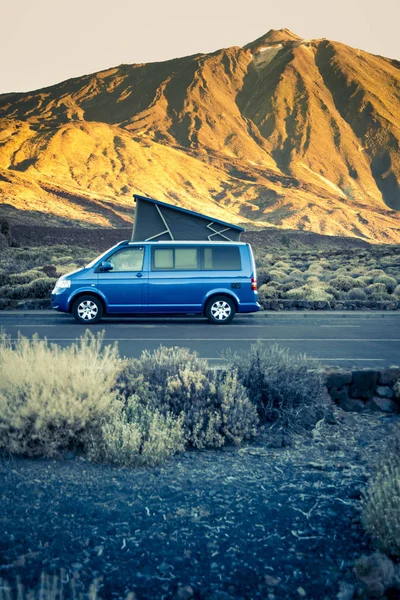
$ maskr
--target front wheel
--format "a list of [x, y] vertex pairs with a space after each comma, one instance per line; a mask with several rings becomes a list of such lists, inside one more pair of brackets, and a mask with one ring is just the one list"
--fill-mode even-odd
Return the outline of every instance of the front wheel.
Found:
[[211, 323], [218, 324], [226, 324], [231, 323], [235, 315], [235, 305], [233, 300], [226, 296], [216, 296], [209, 301], [206, 308], [205, 314], [208, 319]]
[[97, 323], [101, 320], [103, 313], [103, 307], [101, 301], [95, 296], [90, 295], [86, 295], [78, 298], [75, 302], [72, 309], [73, 315], [76, 321], [81, 324], [93, 324]]

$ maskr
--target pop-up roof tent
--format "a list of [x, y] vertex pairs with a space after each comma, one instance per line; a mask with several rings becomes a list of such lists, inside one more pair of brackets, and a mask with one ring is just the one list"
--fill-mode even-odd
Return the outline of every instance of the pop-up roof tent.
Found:
[[239, 241], [243, 228], [188, 210], [146, 197], [134, 195], [136, 206], [135, 219], [132, 234], [132, 241], [153, 241], [179, 240], [202, 241]]

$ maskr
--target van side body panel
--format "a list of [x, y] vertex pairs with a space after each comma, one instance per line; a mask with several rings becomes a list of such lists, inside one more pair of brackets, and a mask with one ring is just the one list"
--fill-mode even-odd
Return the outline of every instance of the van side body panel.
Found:
[[[261, 309], [257, 301], [257, 292], [251, 288], [256, 276], [254, 258], [249, 244], [218, 242], [202, 243], [202, 248], [229, 247], [239, 247], [241, 268], [234, 266], [232, 270], [206, 269], [205, 261], [196, 269], [175, 270], [171, 269], [155, 270], [152, 266], [152, 249], [163, 247], [175, 248], [174, 242], [149, 242], [135, 243], [121, 242], [86, 267], [65, 276], [71, 283], [68, 289], [52, 290], [52, 307], [63, 312], [70, 312], [75, 298], [82, 293], [95, 294], [101, 298], [104, 304], [106, 314], [164, 313], [203, 314], [207, 303], [212, 296], [219, 295], [230, 296], [235, 302], [238, 313], [256, 312]], [[125, 270], [125, 265], [117, 270], [105, 272], [101, 270], [100, 265], [116, 256], [119, 251], [130, 248], [144, 250], [144, 258], [138, 270]], [[188, 247], [201, 247], [196, 242], [180, 243], [178, 247], [181, 251]]]

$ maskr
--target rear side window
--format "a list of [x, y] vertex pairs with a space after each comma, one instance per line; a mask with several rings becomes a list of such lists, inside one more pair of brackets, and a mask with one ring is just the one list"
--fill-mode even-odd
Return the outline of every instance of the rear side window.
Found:
[[182, 247], [178, 248], [152, 248], [152, 270], [200, 270], [200, 248], [194, 247]]
[[214, 247], [204, 248], [204, 270], [241, 270], [240, 252], [237, 246], [230, 247], [228, 246], [220, 246]]
[[241, 270], [240, 249], [236, 246], [216, 246], [214, 247], [158, 247], [152, 248], [152, 270], [194, 270], [237, 271]]

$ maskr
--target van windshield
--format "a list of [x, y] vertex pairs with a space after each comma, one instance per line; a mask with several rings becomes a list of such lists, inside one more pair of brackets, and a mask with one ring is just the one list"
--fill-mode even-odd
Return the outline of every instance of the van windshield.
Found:
[[92, 267], [105, 256], [110, 252], [111, 248], [110, 248], [106, 250], [106, 251], [99, 255], [95, 258], [89, 263], [84, 267], [86, 268], [90, 268]]

